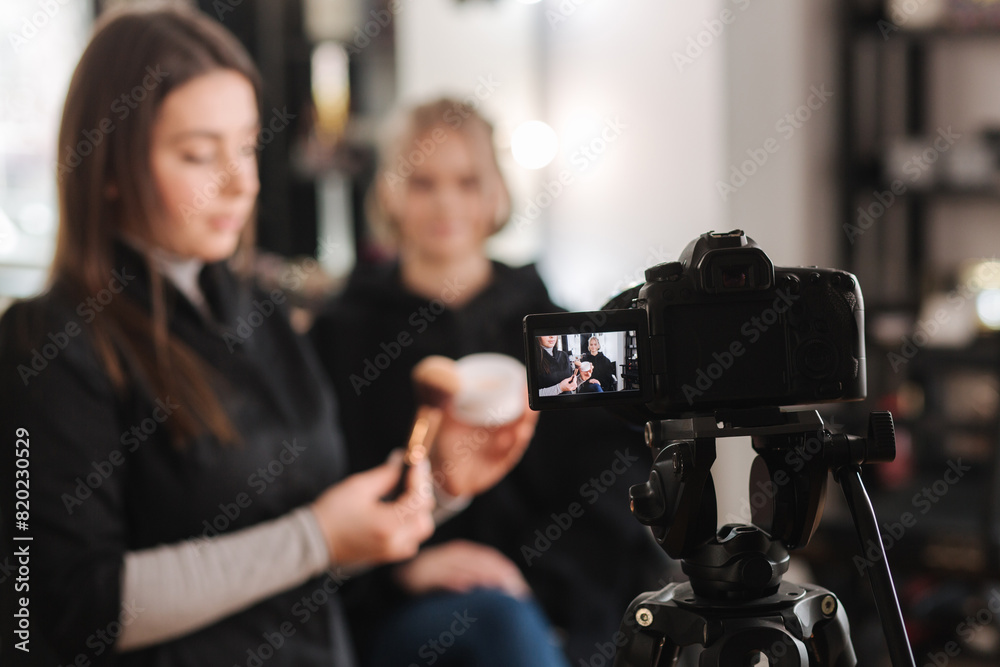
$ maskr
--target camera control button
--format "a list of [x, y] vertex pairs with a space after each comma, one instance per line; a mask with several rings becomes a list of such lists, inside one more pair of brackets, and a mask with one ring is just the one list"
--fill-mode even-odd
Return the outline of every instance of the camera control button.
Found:
[[836, 362], [836, 350], [828, 341], [815, 339], [805, 343], [799, 350], [798, 356], [800, 361], [800, 367], [805, 376], [814, 379], [821, 379], [828, 376], [834, 369]]
[[801, 288], [801, 284], [799, 279], [796, 275], [789, 274], [782, 276], [778, 283], [779, 289], [783, 290], [790, 295], [798, 295]]

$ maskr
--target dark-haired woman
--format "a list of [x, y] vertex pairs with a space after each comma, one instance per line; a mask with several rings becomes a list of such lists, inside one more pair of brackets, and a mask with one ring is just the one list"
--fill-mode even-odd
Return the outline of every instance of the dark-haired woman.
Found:
[[556, 348], [558, 336], [538, 336], [537, 340], [537, 353], [539, 357], [539, 374], [538, 383], [540, 396], [553, 396], [568, 393], [572, 393], [578, 388], [578, 379], [575, 373], [574, 365], [568, 354], [564, 351]]
[[[191, 11], [162, 10], [116, 13], [99, 25], [72, 78], [60, 130], [60, 232], [50, 283], [45, 295], [12, 306], [0, 322], [0, 411], [3, 548], [30, 552], [30, 590], [6, 576], [2, 584], [3, 618], [29, 613], [31, 656], [45, 664], [343, 666], [354, 662], [336, 592], [351, 568], [409, 557], [432, 531], [431, 498], [417, 489], [429, 482], [424, 466], [412, 468], [409, 491], [394, 504], [380, 501], [401, 474], [395, 461], [348, 478], [332, 395], [318, 373], [313, 352], [290, 328], [282, 311], [283, 293], [259, 291], [238, 269], [251, 250], [252, 218], [258, 187], [255, 143], [259, 125], [259, 78], [246, 52], [218, 24]], [[147, 94], [124, 119], [107, 115], [119, 95], [145, 83]], [[105, 134], [82, 160], [67, 161], [75, 146], [97, 127]], [[14, 660], [9, 634], [2, 641], [5, 665]]]

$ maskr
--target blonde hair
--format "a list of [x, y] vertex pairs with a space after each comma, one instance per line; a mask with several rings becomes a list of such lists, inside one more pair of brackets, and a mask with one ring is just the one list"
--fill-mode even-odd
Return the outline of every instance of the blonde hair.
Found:
[[445, 97], [405, 109], [394, 115], [385, 128], [379, 147], [377, 172], [366, 199], [366, 210], [370, 228], [377, 243], [396, 249], [399, 242], [398, 223], [391, 214], [388, 202], [395, 189], [403, 185], [415, 169], [421, 165], [450, 134], [456, 134], [465, 139], [479, 165], [484, 184], [490, 182], [495, 183], [497, 203], [492, 234], [499, 232], [507, 224], [511, 211], [510, 194], [500, 169], [493, 141], [493, 126], [471, 104]]

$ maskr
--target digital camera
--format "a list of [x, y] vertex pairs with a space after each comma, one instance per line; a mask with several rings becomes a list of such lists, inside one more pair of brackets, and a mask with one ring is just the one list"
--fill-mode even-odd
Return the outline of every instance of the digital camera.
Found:
[[812, 267], [776, 268], [761, 248], [740, 229], [725, 233], [705, 233], [686, 246], [678, 261], [657, 264], [645, 270], [645, 283], [622, 292], [599, 311], [527, 315], [524, 327], [530, 405], [535, 409], [630, 403], [640, 407], [645, 416], [683, 416], [723, 408], [777, 407], [863, 399], [866, 393], [863, 297], [856, 277], [845, 271]]

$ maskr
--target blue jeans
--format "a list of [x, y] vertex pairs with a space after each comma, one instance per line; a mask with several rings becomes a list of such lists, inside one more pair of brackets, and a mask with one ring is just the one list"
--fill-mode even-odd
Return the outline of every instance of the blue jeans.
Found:
[[544, 613], [534, 600], [519, 600], [495, 590], [479, 589], [466, 594], [442, 593], [424, 596], [411, 601], [387, 618], [373, 645], [365, 651], [372, 667], [570, 667], [554, 636]]

